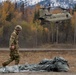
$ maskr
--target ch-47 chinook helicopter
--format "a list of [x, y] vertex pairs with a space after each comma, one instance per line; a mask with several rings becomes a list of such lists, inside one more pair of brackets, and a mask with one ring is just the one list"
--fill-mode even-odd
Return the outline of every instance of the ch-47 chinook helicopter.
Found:
[[53, 22], [56, 22], [66, 20], [71, 19], [71, 17], [72, 17], [70, 13], [66, 11], [64, 11], [60, 13], [54, 14], [50, 13], [50, 7], [46, 8], [45, 7], [41, 7], [39, 10], [39, 19], [42, 20]]
[[[65, 10], [61, 8], [62, 12], [54, 14], [54, 13], [51, 13], [51, 11], [50, 11], [50, 7], [47, 7], [47, 8], [46, 7], [42, 7], [39, 9], [39, 18], [41, 20], [41, 24], [45, 26], [48, 25], [48, 29], [51, 30], [49, 29], [50, 27], [49, 26], [51, 26], [51, 22], [54, 22], [55, 25], [54, 25], [54, 28], [52, 28], [52, 31], [53, 29], [56, 29], [56, 43], [58, 43], [58, 33], [59, 31], [58, 31], [59, 30], [59, 26], [60, 26], [65, 23], [65, 21], [71, 20], [70, 19], [72, 18], [71, 14], [66, 9]], [[52, 35], [52, 43], [55, 40], [53, 39], [53, 35]], [[57, 26], [55, 27], [55, 26]], [[52, 33], [52, 34], [54, 34]], [[50, 38], [50, 37], [48, 36]]]

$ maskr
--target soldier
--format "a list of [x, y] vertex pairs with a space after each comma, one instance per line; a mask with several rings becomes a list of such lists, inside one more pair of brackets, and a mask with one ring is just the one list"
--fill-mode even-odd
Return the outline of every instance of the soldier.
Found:
[[14, 60], [15, 60], [15, 65], [18, 65], [20, 60], [19, 50], [18, 39], [18, 35], [19, 33], [22, 29], [23, 28], [19, 25], [17, 25], [14, 30], [12, 34], [11, 35], [9, 43], [10, 53], [10, 57], [6, 62], [2, 63], [3, 67], [7, 66], [8, 64]]

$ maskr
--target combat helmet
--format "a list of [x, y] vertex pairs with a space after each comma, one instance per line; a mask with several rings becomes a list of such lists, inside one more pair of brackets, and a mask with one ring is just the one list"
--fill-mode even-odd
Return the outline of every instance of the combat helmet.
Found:
[[23, 28], [19, 25], [18, 24], [15, 28], [15, 30], [21, 31], [22, 29]]

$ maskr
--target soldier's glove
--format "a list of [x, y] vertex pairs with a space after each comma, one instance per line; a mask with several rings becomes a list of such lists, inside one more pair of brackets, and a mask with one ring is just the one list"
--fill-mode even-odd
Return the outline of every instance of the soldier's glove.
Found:
[[15, 45], [11, 45], [10, 49], [13, 50], [16, 48]]

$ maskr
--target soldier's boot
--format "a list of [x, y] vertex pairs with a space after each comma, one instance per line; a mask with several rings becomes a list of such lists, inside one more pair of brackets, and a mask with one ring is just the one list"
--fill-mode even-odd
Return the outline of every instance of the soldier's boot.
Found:
[[17, 56], [15, 59], [15, 65], [18, 65], [20, 60], [20, 56]]
[[15, 60], [15, 65], [18, 65], [19, 64], [19, 60]]
[[2, 66], [5, 67], [6, 67], [7, 64], [3, 63], [2, 62]]
[[3, 67], [5, 67], [9, 64], [11, 64], [9, 63], [13, 61], [14, 60], [10, 58], [9, 60], [3, 63], [2, 64]]

